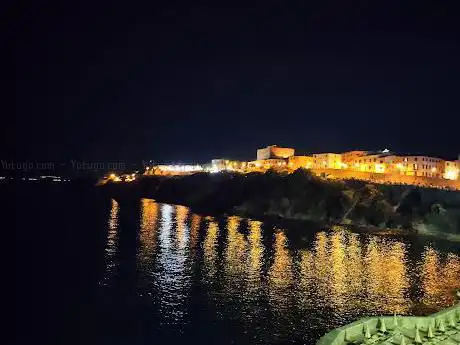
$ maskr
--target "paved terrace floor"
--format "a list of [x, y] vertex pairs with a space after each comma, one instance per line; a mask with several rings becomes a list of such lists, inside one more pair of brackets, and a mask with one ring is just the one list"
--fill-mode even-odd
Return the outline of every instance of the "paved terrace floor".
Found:
[[406, 317], [388, 316], [376, 318], [366, 318], [332, 331], [327, 334], [318, 341], [317, 345], [359, 345], [363, 344], [384, 345], [409, 345], [413, 344], [460, 345], [460, 304], [457, 305], [432, 315], [425, 317]]

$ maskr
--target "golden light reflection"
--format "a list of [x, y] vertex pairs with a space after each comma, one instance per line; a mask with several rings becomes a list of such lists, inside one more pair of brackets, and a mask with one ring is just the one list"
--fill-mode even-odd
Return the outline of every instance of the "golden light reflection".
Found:
[[108, 223], [109, 223], [109, 235], [111, 234], [110, 231], [111, 230], [116, 230], [116, 229], [118, 226], [118, 221], [119, 205], [118, 203], [115, 199], [111, 199], [111, 208], [110, 215]]
[[283, 231], [277, 231], [274, 235], [274, 242], [273, 247], [274, 251], [273, 256], [273, 262], [268, 271], [269, 291], [269, 300], [270, 304], [275, 311], [279, 313], [282, 313], [289, 308], [291, 298], [293, 297], [291, 289], [293, 282], [293, 273], [292, 271], [293, 267], [292, 258], [287, 246], [287, 238]]
[[446, 290], [452, 290], [455, 288], [460, 288], [460, 257], [452, 253], [449, 253], [446, 259], [442, 260], [439, 254], [432, 247], [426, 247], [423, 255], [423, 259], [421, 267], [422, 292], [423, 294], [422, 302], [429, 306], [441, 306], [450, 305], [454, 302], [454, 298], [453, 294], [446, 294]]
[[141, 210], [140, 233], [140, 251], [141, 259], [146, 259], [150, 257], [155, 249], [156, 246], [157, 224], [159, 208], [158, 204], [152, 199], [141, 199]]
[[362, 308], [372, 311], [376, 309], [388, 312], [403, 312], [407, 309], [396, 307], [404, 304], [409, 307], [405, 301], [405, 292], [409, 285], [406, 265], [406, 250], [404, 244], [397, 242], [386, 242], [379, 239], [372, 239], [367, 243], [361, 243], [359, 235], [336, 229], [332, 233], [321, 232], [316, 235], [313, 250], [301, 250], [300, 256], [299, 272], [300, 276], [299, 289], [299, 303], [302, 308], [308, 308], [308, 304], [320, 306], [326, 305], [342, 312]]
[[347, 288], [345, 284], [345, 278], [347, 273], [345, 263], [344, 236], [344, 232], [336, 232], [331, 235], [330, 240], [330, 254], [329, 258], [330, 270], [330, 282], [329, 286], [330, 290], [330, 301], [337, 309], [341, 309], [344, 303], [345, 295]]
[[194, 214], [193, 213], [191, 223], [190, 238], [190, 242], [191, 248], [196, 248], [197, 243], [199, 235], [199, 231], [201, 222], [201, 216]]
[[318, 298], [318, 303], [325, 303], [325, 299], [328, 295], [329, 276], [329, 269], [330, 269], [328, 261], [327, 236], [326, 232], [321, 232], [316, 235], [315, 247], [314, 245], [315, 260], [314, 264], [317, 288]]
[[176, 240], [180, 249], [184, 249], [186, 247], [188, 240], [188, 231], [187, 227], [186, 222], [188, 216], [189, 210], [186, 206], [177, 205], [176, 208]]
[[[159, 325], [187, 325], [191, 318], [204, 312], [217, 320], [237, 325], [239, 334], [247, 334], [254, 343], [285, 342], [291, 340], [313, 344], [309, 333], [328, 328], [336, 327], [367, 315], [398, 314], [418, 314], [426, 306], [435, 311], [454, 303], [452, 290], [460, 285], [460, 260], [458, 252], [429, 247], [419, 250], [421, 240], [401, 239], [352, 233], [339, 226], [315, 234], [313, 241], [309, 235], [299, 237], [295, 232], [278, 230], [260, 222], [233, 217], [215, 219], [192, 214], [188, 208], [157, 203], [149, 199], [141, 199], [140, 215], [134, 212], [138, 205], [125, 205], [132, 208], [123, 214], [123, 219], [134, 214], [139, 225], [139, 232], [125, 231], [120, 243], [120, 205], [114, 200], [106, 216], [107, 240], [105, 248], [105, 272], [100, 282], [102, 291], [110, 297], [131, 283], [128, 293], [144, 306], [155, 306]], [[138, 246], [135, 266], [130, 251], [124, 249], [134, 243]], [[197, 315], [196, 306], [202, 309]]]
[[228, 218], [227, 225], [227, 235], [224, 259], [224, 267], [226, 279], [228, 284], [232, 285], [236, 284], [237, 288], [240, 288], [239, 282], [245, 277], [246, 269], [246, 243], [245, 236], [241, 233], [238, 230], [241, 220], [239, 217], [234, 216]]
[[102, 285], [108, 285], [110, 282], [116, 270], [117, 264], [116, 257], [118, 242], [119, 213], [120, 208], [118, 203], [115, 199], [111, 199], [111, 208], [108, 223], [107, 239], [105, 249], [104, 255], [105, 267], [105, 272], [101, 282]]
[[386, 287], [385, 292], [387, 297], [386, 301], [387, 309], [390, 313], [392, 311], [398, 313], [406, 312], [410, 305], [409, 303], [405, 303], [406, 299], [406, 293], [409, 287], [409, 281], [407, 263], [407, 253], [405, 244], [401, 243], [386, 243], [384, 247], [384, 252], [383, 254], [386, 260], [384, 260], [382, 269], [384, 274], [383, 278], [386, 283]]
[[437, 310], [454, 303], [453, 289], [460, 288], [460, 257], [451, 252], [442, 260], [438, 251], [428, 247], [423, 255], [423, 263], [417, 267], [408, 262], [408, 248], [404, 242], [377, 237], [369, 237], [363, 241], [362, 235], [335, 231], [330, 233], [322, 232], [317, 234], [312, 251], [304, 249], [299, 252], [299, 269], [298, 306], [303, 309], [325, 306], [337, 308], [344, 312], [363, 310], [369, 313], [391, 314], [395, 312], [399, 314], [408, 314], [413, 306], [419, 300], [410, 298], [409, 290], [421, 288], [423, 296], [420, 302]]
[[249, 289], [252, 290], [260, 288], [261, 270], [262, 270], [263, 260], [264, 247], [262, 241], [262, 231], [261, 227], [262, 223], [258, 221], [248, 220], [249, 232], [248, 238], [249, 244], [249, 258], [248, 277]]
[[237, 303], [242, 307], [235, 311], [238, 318], [245, 318], [248, 310], [248, 306], [245, 302], [246, 295], [245, 290], [247, 279], [247, 266], [248, 262], [247, 251], [248, 246], [244, 235], [238, 231], [241, 222], [241, 218], [235, 216], [227, 218], [226, 231], [227, 235], [224, 243], [223, 264], [223, 293], [222, 295], [225, 299], [225, 303]]
[[407, 274], [406, 249], [404, 243], [388, 241], [380, 238], [372, 238], [369, 242], [365, 256], [365, 286], [367, 290], [368, 298], [368, 303], [375, 306], [376, 310], [380, 310], [383, 313], [397, 313], [401, 314], [406, 313], [411, 306], [406, 302], [405, 293], [409, 285], [409, 280]]
[[157, 245], [157, 228], [159, 212], [159, 206], [153, 199], [142, 199], [141, 202], [140, 215], [139, 250], [137, 256], [137, 265], [140, 278], [139, 283], [140, 286], [150, 286], [151, 283], [149, 279], [150, 274], [155, 258], [155, 252]]
[[159, 230], [158, 252], [156, 256], [157, 261], [156, 270], [151, 271], [154, 277], [152, 289], [155, 293], [155, 297], [158, 302], [158, 307], [164, 321], [169, 324], [175, 324], [183, 322], [188, 312], [185, 306], [186, 301], [189, 297], [191, 282], [191, 267], [187, 259], [188, 254], [180, 244], [186, 245], [186, 231], [180, 227], [184, 228], [184, 220], [188, 211], [182, 209], [178, 210], [173, 205], [161, 204], [161, 220]]
[[314, 285], [316, 284], [315, 279], [314, 256], [313, 251], [305, 250], [300, 251], [299, 271], [300, 277], [299, 276], [298, 300], [298, 305], [300, 309], [307, 309], [311, 307], [311, 301], [316, 300], [315, 296], [315, 292]]
[[[259, 326], [260, 320], [269, 320], [267, 327], [292, 324], [297, 315], [321, 315], [325, 311], [337, 319], [333, 321], [339, 324], [344, 317], [378, 314], [411, 314], [419, 302], [438, 310], [453, 303], [452, 289], [460, 286], [460, 256], [456, 253], [443, 254], [431, 247], [426, 247], [422, 255], [410, 248], [411, 242], [382, 237], [352, 233], [339, 226], [315, 234], [315, 239], [298, 250], [297, 243], [289, 244], [289, 231], [271, 230], [260, 222], [230, 216], [220, 223], [211, 217], [202, 217], [191, 213], [187, 207], [158, 204], [149, 199], [142, 199], [141, 206], [137, 276], [137, 286], [143, 296], [154, 299], [167, 322], [182, 322], [187, 314], [187, 305], [194, 277], [202, 277], [206, 293], [215, 307], [229, 309], [232, 318], [240, 320], [248, 330]], [[103, 282], [108, 287], [117, 272], [120, 258], [117, 254], [119, 206], [114, 199], [107, 222], [108, 231], [105, 252], [106, 270]], [[272, 238], [270, 247], [265, 248], [265, 242]]]
[[203, 246], [203, 250], [205, 269], [204, 275], [209, 279], [213, 277], [216, 273], [217, 269], [216, 263], [217, 259], [217, 246], [218, 232], [219, 228], [218, 227], [218, 223], [214, 221], [210, 221], [208, 227]]
[[346, 263], [347, 265], [346, 284], [348, 287], [350, 294], [358, 297], [362, 289], [364, 279], [363, 274], [364, 268], [364, 264], [362, 258], [362, 247], [358, 235], [351, 232], [348, 236], [348, 244], [346, 250]]

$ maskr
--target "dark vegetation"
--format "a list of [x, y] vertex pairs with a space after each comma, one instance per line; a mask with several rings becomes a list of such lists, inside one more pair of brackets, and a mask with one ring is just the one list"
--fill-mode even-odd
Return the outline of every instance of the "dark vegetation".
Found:
[[409, 231], [424, 230], [460, 234], [460, 192], [407, 186], [372, 184], [356, 180], [339, 181], [327, 180], [313, 176], [308, 170], [300, 169], [291, 174], [284, 174], [271, 171], [264, 173], [252, 173], [245, 175], [226, 173], [212, 174], [202, 173], [180, 177], [146, 176], [132, 184], [108, 184], [104, 186], [114, 197], [150, 197], [162, 202], [187, 205], [197, 212], [217, 214], [237, 214], [253, 218], [276, 217], [291, 219], [307, 220], [324, 223], [336, 223], [384, 229], [403, 229]]

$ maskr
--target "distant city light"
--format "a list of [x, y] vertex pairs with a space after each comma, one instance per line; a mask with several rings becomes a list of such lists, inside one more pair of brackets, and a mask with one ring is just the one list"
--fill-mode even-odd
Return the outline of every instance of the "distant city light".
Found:
[[160, 165], [156, 167], [160, 170], [168, 172], [194, 172], [203, 171], [203, 167], [200, 165]]

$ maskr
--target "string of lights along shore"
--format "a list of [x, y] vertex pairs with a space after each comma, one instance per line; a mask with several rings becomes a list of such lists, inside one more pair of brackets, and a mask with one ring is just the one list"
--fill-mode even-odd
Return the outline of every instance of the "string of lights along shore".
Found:
[[[216, 173], [228, 171], [240, 173], [263, 172], [273, 170], [282, 173], [291, 173], [301, 168], [310, 170], [316, 175], [332, 179], [354, 179], [365, 180], [378, 183], [419, 185], [429, 187], [456, 189], [460, 190], [460, 154], [455, 161], [417, 154], [402, 154], [393, 152], [388, 149], [373, 151], [356, 150], [340, 153], [317, 153], [306, 155], [295, 155], [295, 148], [282, 147], [271, 145], [257, 150], [256, 159], [252, 161], [241, 161], [222, 158], [212, 159], [210, 163], [204, 164], [181, 164], [153, 165], [145, 167], [144, 175], [185, 175], [200, 172]], [[125, 180], [113, 174], [108, 177], [117, 183]], [[131, 176], [126, 182], [135, 181]]]

